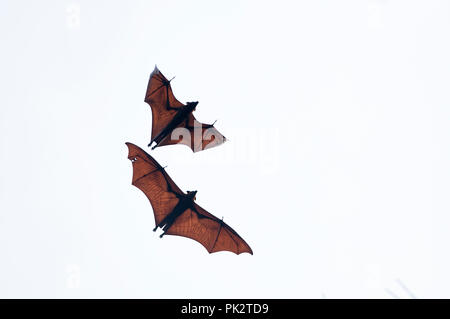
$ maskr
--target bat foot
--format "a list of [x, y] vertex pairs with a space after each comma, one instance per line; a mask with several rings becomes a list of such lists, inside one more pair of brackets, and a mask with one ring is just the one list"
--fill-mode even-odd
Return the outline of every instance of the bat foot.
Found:
[[158, 227], [157, 225], [153, 230], [153, 232], [157, 232], [156, 231]]
[[163, 233], [158, 237], [162, 238], [163, 237], [165, 233]]

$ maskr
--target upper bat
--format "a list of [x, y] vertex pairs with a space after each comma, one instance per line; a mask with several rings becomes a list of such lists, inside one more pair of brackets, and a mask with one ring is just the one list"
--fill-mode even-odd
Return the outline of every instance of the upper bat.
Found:
[[150, 106], [152, 110], [152, 126], [151, 141], [148, 146], [155, 144], [152, 149], [160, 146], [176, 144], [184, 144], [190, 147], [194, 153], [203, 150], [222, 144], [226, 139], [218, 130], [214, 128], [214, 124], [204, 124], [197, 121], [192, 113], [199, 102], [189, 102], [185, 105], [177, 100], [174, 95], [169, 81], [164, 76], [155, 65], [155, 70], [151, 73], [146, 93], [145, 100]]
[[252, 254], [252, 250], [248, 244], [229, 226], [224, 222], [202, 208], [194, 202], [197, 191], [184, 193], [173, 181], [165, 171], [153, 157], [137, 146], [130, 143], [126, 143], [129, 151], [128, 157], [131, 161], [133, 166], [133, 171], [132, 184], [141, 190], [148, 198], [153, 208], [156, 225], [154, 231], [160, 226], [164, 232], [160, 237], [166, 234], [187, 237], [197, 241], [204, 246], [209, 253], [221, 251], [230, 251], [238, 254], [246, 252]]

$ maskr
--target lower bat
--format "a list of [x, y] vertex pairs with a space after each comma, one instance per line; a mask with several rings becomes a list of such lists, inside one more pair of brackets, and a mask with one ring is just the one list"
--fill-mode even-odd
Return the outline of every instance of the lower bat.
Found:
[[130, 143], [126, 143], [129, 151], [128, 158], [132, 162], [133, 168], [132, 184], [141, 190], [148, 198], [153, 208], [156, 227], [152, 230], [156, 231], [158, 227], [162, 228], [163, 232], [160, 236], [169, 235], [181, 236], [193, 239], [203, 245], [209, 253], [221, 251], [229, 251], [237, 254], [244, 253], [248, 253], [253, 254], [252, 250], [248, 244], [229, 226], [224, 222], [208, 212], [195, 203], [195, 198], [197, 191], [189, 191], [185, 193], [177, 186], [161, 166], [153, 157], [137, 146]]

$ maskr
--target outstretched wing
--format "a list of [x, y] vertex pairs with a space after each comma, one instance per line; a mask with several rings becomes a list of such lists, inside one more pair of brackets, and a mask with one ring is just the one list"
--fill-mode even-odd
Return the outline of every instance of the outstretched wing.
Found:
[[149, 104], [152, 110], [152, 134], [151, 138], [152, 140], [167, 126], [177, 113], [177, 109], [185, 105], [178, 101], [173, 94], [170, 83], [159, 70], [155, 65], [155, 70], [151, 73], [145, 97], [145, 102]]
[[230, 251], [239, 254], [247, 252], [248, 253], [253, 254], [252, 250], [248, 244], [229, 226], [224, 222], [208, 212], [195, 203], [193, 209], [188, 209], [176, 219], [174, 223], [166, 232], [167, 235], [173, 235], [186, 237], [197, 241], [205, 247], [209, 253], [212, 253], [222, 251]]
[[191, 148], [193, 152], [196, 152], [208, 149], [219, 145], [225, 142], [226, 138], [215, 128], [213, 124], [209, 125], [197, 121], [192, 113], [190, 113], [185, 121], [184, 121], [176, 128], [164, 139], [160, 142], [159, 146], [178, 144], [184, 144]]
[[183, 196], [184, 194], [160, 165], [152, 157], [139, 147], [131, 143], [126, 143], [129, 151], [128, 158], [132, 161], [133, 169], [132, 185], [133, 185], [140, 189], [148, 198], [153, 208], [156, 225], [167, 215], [171, 213], [176, 205], [179, 201], [179, 196]]

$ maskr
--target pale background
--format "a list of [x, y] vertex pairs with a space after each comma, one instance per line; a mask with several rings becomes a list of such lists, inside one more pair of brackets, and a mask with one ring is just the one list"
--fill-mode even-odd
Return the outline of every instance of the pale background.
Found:
[[[191, 298], [204, 297], [333, 298], [450, 297], [449, 253], [450, 231], [450, 1], [437, 1], [108, 1], [2, 1], [0, 5], [0, 93], [0, 297], [110, 297]], [[226, 253], [208, 254], [201, 245], [188, 239], [168, 236], [162, 239], [150, 230], [155, 226], [151, 207], [143, 193], [131, 185], [132, 164], [127, 160], [126, 140], [145, 148], [150, 138], [151, 112], [143, 101], [148, 78], [155, 64], [170, 78], [177, 98], [183, 102], [200, 100], [195, 116], [202, 122], [213, 123], [230, 141], [220, 147], [194, 154], [185, 146], [164, 147], [151, 152], [183, 190], [198, 190], [197, 203], [231, 225], [252, 246], [255, 256]]]

